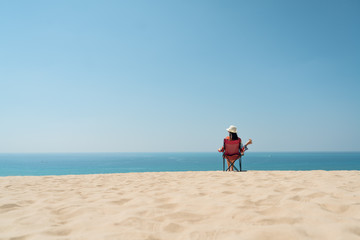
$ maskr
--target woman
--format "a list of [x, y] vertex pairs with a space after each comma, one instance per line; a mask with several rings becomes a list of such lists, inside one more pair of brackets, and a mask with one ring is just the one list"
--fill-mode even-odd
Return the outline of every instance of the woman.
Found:
[[[248, 141], [245, 145], [246, 146], [243, 146], [241, 140], [238, 136], [237, 133], [237, 129], [235, 126], [231, 125], [227, 130], [229, 132], [229, 136], [225, 138], [225, 140], [230, 141], [236, 141], [240, 140], [240, 154], [244, 156], [244, 152], [248, 149], [247, 146], [251, 144], [252, 144], [252, 140], [250, 138]], [[233, 171], [233, 167], [234, 166], [230, 165], [240, 157], [237, 155], [233, 156], [226, 156], [227, 161], [229, 170], [232, 171]], [[224, 146], [223, 147], [218, 149], [219, 152], [223, 152], [225, 151]]]

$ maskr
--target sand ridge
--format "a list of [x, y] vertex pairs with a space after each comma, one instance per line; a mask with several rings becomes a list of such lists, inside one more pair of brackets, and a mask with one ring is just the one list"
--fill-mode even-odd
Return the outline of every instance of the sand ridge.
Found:
[[234, 172], [208, 171], [210, 172], [165, 172], [54, 176], [0, 177], [0, 240], [9, 239], [88, 239], [237, 239], [360, 239], [360, 171], [251, 171], [238, 173]]

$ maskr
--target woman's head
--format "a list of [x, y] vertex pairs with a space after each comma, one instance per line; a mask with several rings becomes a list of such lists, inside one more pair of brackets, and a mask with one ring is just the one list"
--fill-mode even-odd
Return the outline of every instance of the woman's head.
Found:
[[237, 133], [235, 133], [229, 132], [230, 141], [231, 140], [238, 140], [238, 136]]
[[230, 140], [236, 140], [238, 139], [237, 132], [237, 128], [235, 126], [231, 125], [227, 130], [229, 133]]

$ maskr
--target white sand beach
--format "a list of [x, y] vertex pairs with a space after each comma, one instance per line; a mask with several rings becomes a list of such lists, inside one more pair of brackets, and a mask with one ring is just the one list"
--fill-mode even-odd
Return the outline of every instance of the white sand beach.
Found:
[[180, 172], [134, 173], [95, 175], [49, 176], [31, 177], [0, 177], [0, 239], [24, 240], [59, 239], [84, 239], [88, 240], [113, 239], [153, 239], [292, 239], [360, 239], [360, 171], [251, 171], [238, 173], [237, 172]]

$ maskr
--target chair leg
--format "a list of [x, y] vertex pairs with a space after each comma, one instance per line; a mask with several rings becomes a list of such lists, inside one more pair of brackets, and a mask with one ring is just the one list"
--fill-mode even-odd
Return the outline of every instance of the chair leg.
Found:
[[225, 171], [225, 157], [223, 157], [223, 171]]
[[230, 171], [230, 169], [233, 165], [233, 163], [232, 163], [227, 167], [226, 171]]
[[232, 165], [230, 165], [226, 170], [226, 171], [230, 171], [230, 169]]
[[[235, 165], [236, 160], [233, 162], [232, 162], [226, 170], [226, 171], [230, 171], [230, 168], [232, 167], [236, 168], [234, 169], [239, 172], [239, 171]], [[240, 169], [240, 171], [241, 171], [241, 170]]]
[[233, 166], [236, 171], [239, 172], [239, 171], [236, 167], [235, 165]]

